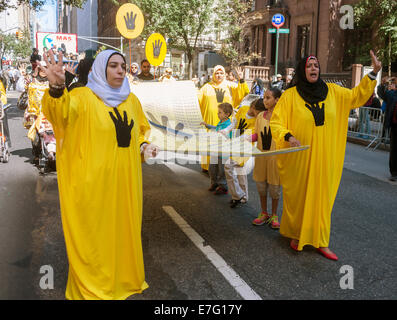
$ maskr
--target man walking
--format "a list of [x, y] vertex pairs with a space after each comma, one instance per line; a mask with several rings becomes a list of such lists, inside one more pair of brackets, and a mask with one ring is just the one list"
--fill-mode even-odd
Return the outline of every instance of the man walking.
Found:
[[394, 81], [389, 83], [382, 83], [378, 88], [378, 94], [386, 103], [384, 126], [385, 131], [390, 130], [390, 150], [389, 167], [391, 175], [389, 179], [391, 181], [397, 181], [397, 89], [396, 78]]

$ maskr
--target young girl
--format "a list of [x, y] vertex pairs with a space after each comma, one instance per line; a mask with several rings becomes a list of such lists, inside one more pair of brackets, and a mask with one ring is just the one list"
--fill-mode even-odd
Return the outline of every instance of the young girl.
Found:
[[[253, 222], [254, 225], [261, 225], [267, 222], [273, 229], [277, 229], [281, 226], [278, 221], [277, 210], [280, 194], [280, 182], [276, 160], [276, 156], [268, 156], [264, 157], [259, 157], [255, 158], [255, 165], [253, 174], [253, 178], [257, 185], [257, 189], [260, 197], [262, 211], [259, 215]], [[276, 88], [270, 88], [265, 92], [263, 101], [267, 109], [267, 111], [260, 113], [257, 117], [255, 127], [255, 133], [252, 137], [252, 141], [257, 141], [257, 148], [263, 151], [268, 151], [275, 150], [276, 146], [272, 136], [269, 124], [272, 113], [281, 95], [281, 91]], [[269, 193], [272, 200], [272, 216], [267, 211], [267, 193]]]
[[[222, 155], [215, 158], [211, 157], [209, 168], [209, 174], [211, 182], [211, 186], [208, 190], [212, 192], [213, 190], [215, 195], [226, 194], [228, 193], [227, 183], [226, 181], [224, 167], [222, 160]], [[218, 131], [222, 130], [226, 128], [232, 124], [229, 118], [233, 112], [233, 106], [229, 103], [223, 103], [218, 105], [218, 117], [220, 121], [218, 122], [217, 126], [213, 126], [203, 122], [201, 124], [206, 126], [207, 129]]]

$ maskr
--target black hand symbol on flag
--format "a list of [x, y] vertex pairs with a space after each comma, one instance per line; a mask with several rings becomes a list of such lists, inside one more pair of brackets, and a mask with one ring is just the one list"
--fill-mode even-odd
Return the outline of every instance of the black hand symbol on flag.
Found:
[[224, 99], [225, 91], [226, 90], [219, 89], [215, 89], [216, 96], [217, 100], [218, 103], [222, 103]]
[[155, 59], [159, 58], [161, 50], [162, 44], [161, 40], [158, 40], [153, 43], [152, 42], [153, 50], [153, 55]]
[[[161, 119], [161, 123], [154, 117], [152, 113], [148, 112], [147, 113], [148, 117], [149, 117], [151, 122], [165, 134], [167, 134], [167, 128], [169, 128], [172, 130], [169, 125], [169, 121], [167, 116], [162, 116]], [[177, 135], [179, 131], [184, 129], [184, 124], [182, 123], [178, 123], [175, 127], [175, 135]]]
[[268, 131], [266, 126], [265, 125], [263, 133], [262, 131], [260, 132], [262, 141], [262, 147], [264, 151], [266, 151], [270, 150], [272, 141], [271, 127], [270, 129], [270, 126]]
[[127, 16], [124, 16], [125, 23], [128, 30], [129, 31], [134, 31], [135, 29], [135, 23], [137, 15], [136, 13], [135, 16], [131, 10], [131, 14], [127, 13]]
[[325, 117], [325, 107], [324, 102], [321, 107], [320, 107], [318, 103], [314, 104], [310, 104], [312, 105], [306, 104], [305, 105], [312, 113], [315, 121], [315, 125], [318, 126], [322, 126], [324, 125]]
[[123, 120], [117, 108], [113, 108], [117, 117], [117, 119], [112, 112], [109, 112], [110, 116], [114, 123], [116, 131], [116, 135], [118, 144], [119, 147], [123, 148], [127, 148], [130, 146], [131, 138], [131, 131], [134, 125], [134, 122], [132, 118], [130, 124], [128, 124], [127, 112], [125, 110], [124, 113], [124, 118]]
[[247, 124], [245, 119], [240, 119], [239, 124], [237, 129], [239, 130], [239, 135], [243, 135], [244, 132], [248, 125], [249, 124]]

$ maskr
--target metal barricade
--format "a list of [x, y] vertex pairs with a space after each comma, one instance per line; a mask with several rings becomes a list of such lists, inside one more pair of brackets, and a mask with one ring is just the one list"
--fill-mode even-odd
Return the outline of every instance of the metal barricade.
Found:
[[348, 124], [348, 135], [352, 137], [357, 138], [368, 141], [369, 143], [366, 149], [369, 149], [374, 143], [378, 142], [375, 149], [384, 141], [387, 136], [384, 130], [384, 115], [381, 109], [365, 107], [355, 109], [351, 110], [349, 117]]

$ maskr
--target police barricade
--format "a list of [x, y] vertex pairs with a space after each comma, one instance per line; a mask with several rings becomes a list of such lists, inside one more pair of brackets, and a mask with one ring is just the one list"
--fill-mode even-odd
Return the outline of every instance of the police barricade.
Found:
[[386, 135], [383, 128], [384, 120], [384, 115], [381, 109], [365, 107], [355, 109], [351, 110], [349, 117], [348, 124], [348, 135], [355, 138], [358, 138], [369, 141], [367, 148], [368, 150], [374, 143], [378, 143], [375, 148], [377, 148], [382, 141], [384, 142]]

